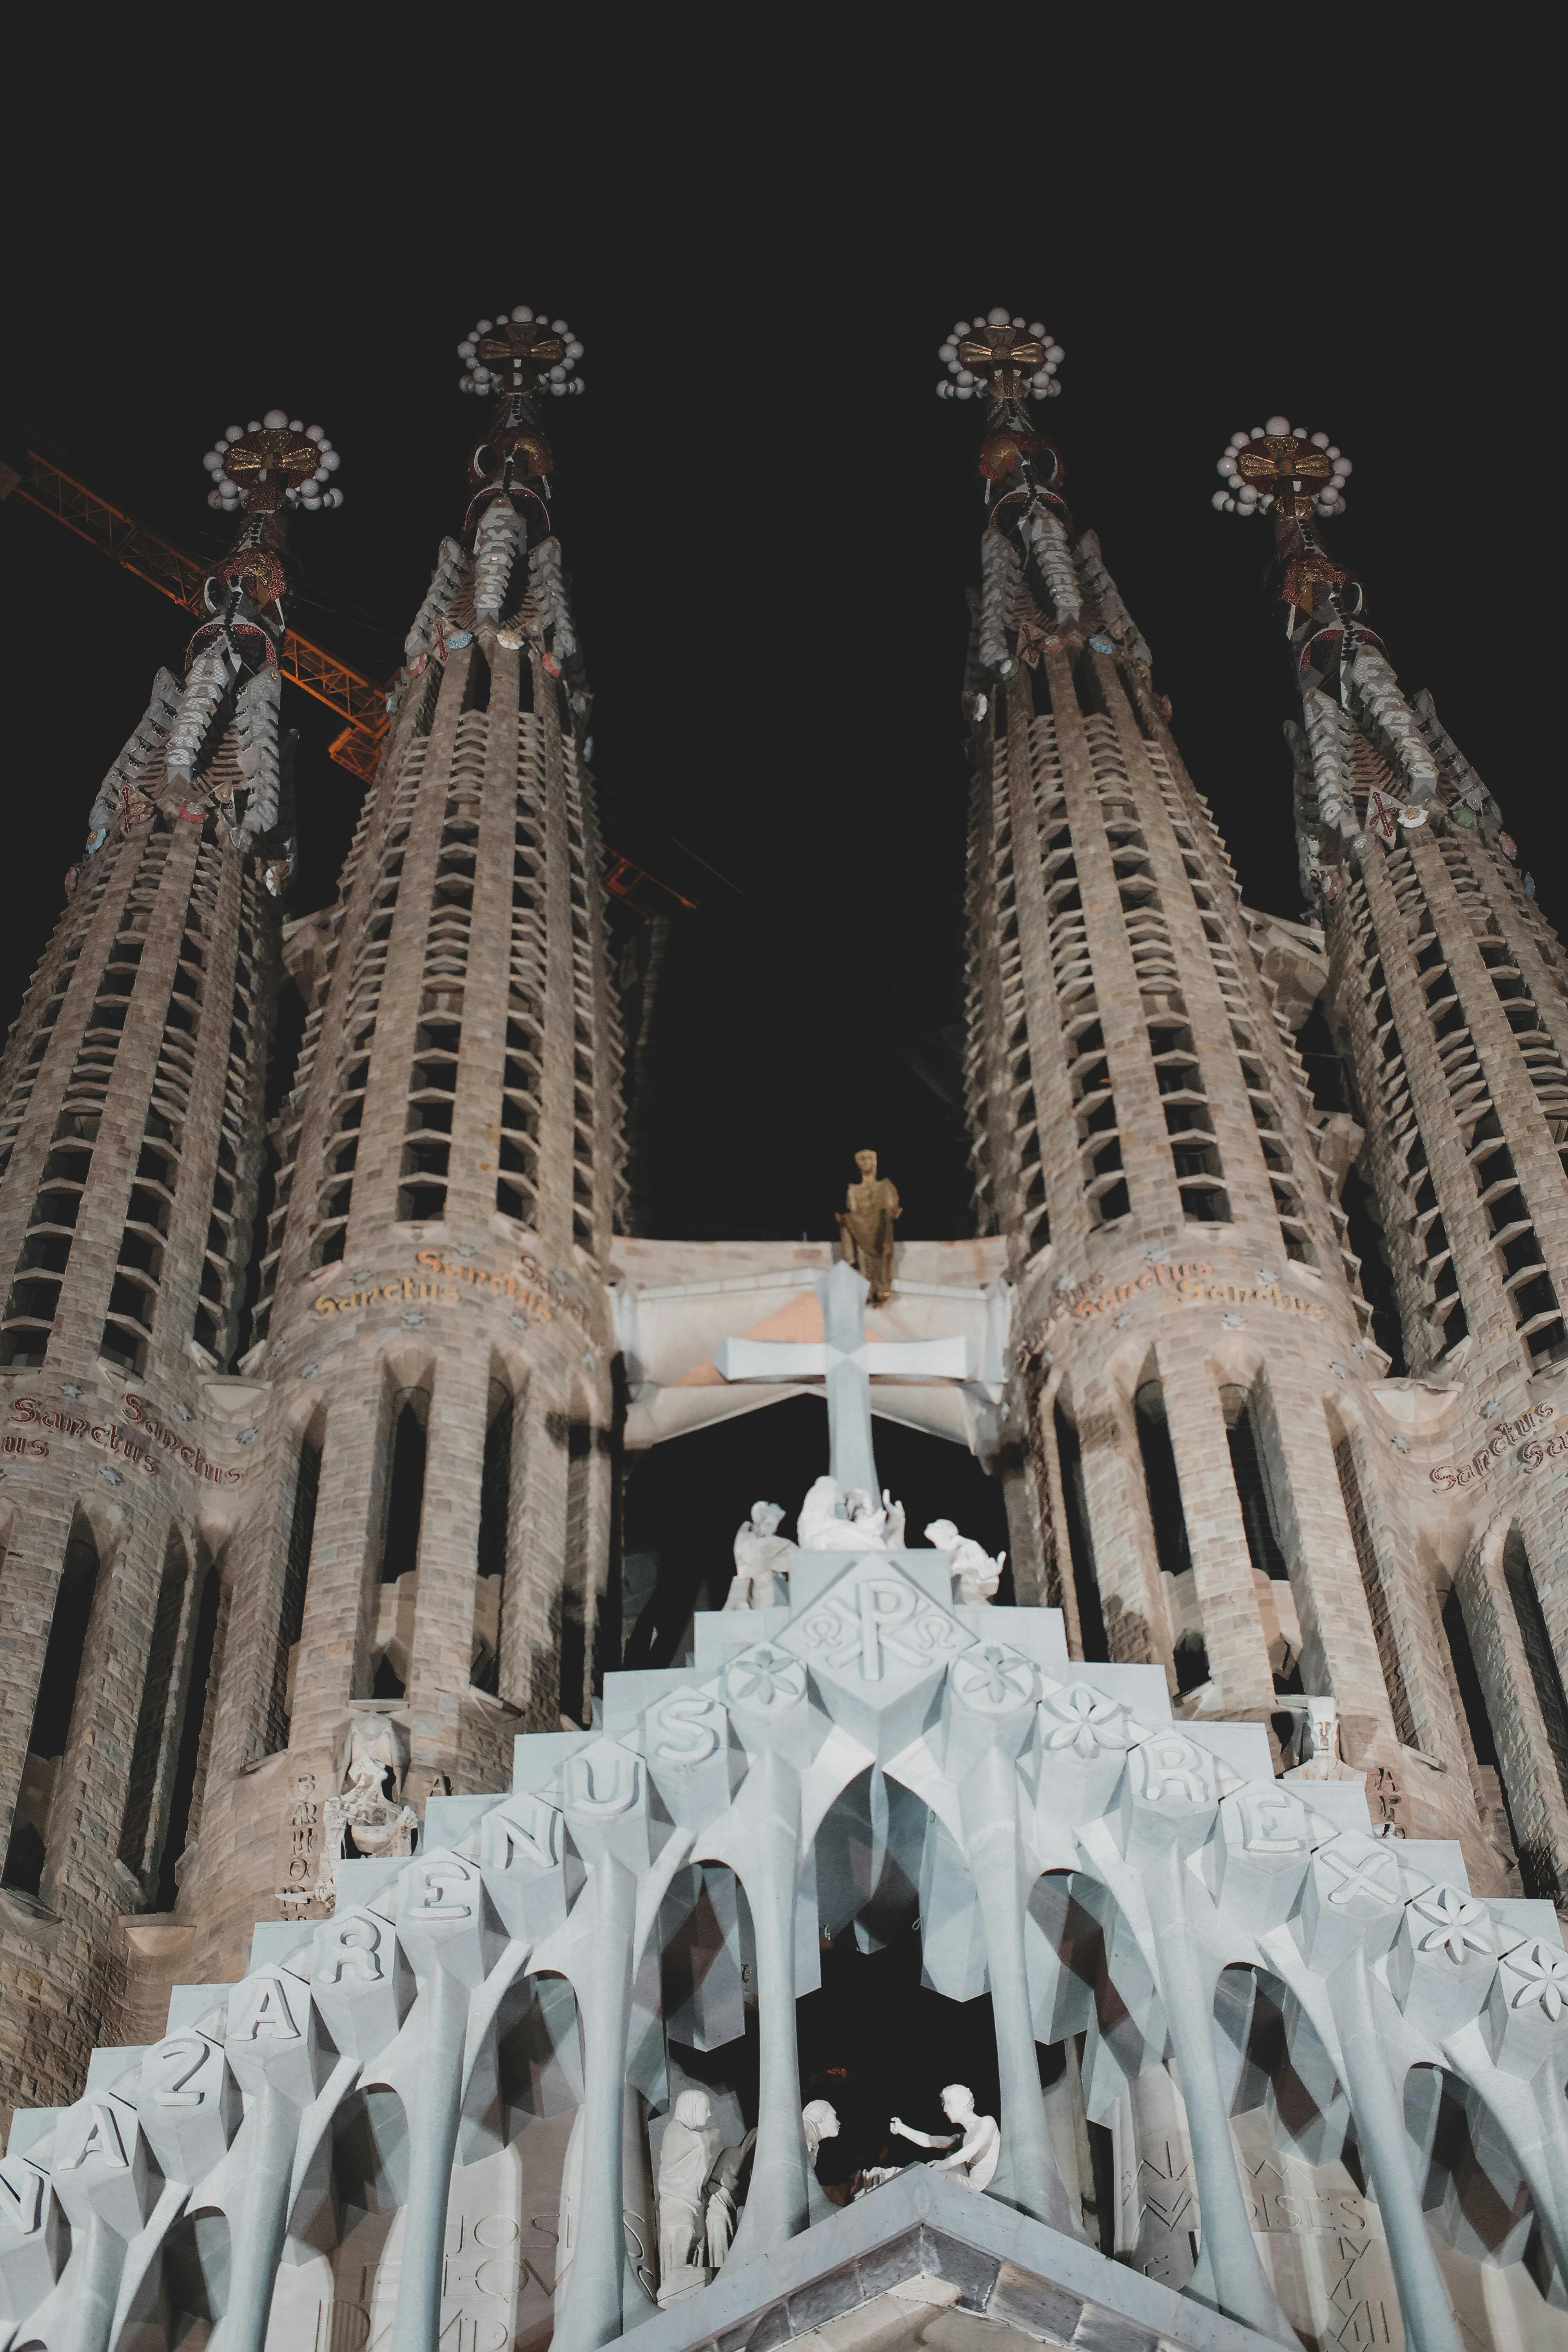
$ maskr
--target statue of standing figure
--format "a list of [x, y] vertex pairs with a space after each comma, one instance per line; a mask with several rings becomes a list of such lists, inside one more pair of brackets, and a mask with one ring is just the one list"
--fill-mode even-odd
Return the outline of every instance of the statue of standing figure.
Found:
[[894, 1223], [902, 1214], [897, 1189], [889, 1180], [879, 1177], [877, 1152], [864, 1149], [854, 1155], [861, 1181], [847, 1187], [845, 1208], [837, 1213], [841, 1257], [855, 1266], [869, 1285], [868, 1305], [880, 1306], [890, 1297], [893, 1272]]
[[721, 2134], [712, 2124], [712, 2105], [705, 2091], [689, 2089], [679, 2093], [661, 2143], [658, 2175], [658, 2301], [661, 2306], [706, 2284], [725, 2258], [734, 2226], [742, 2173], [755, 2137], [752, 2132], [736, 2147], [724, 2147]]

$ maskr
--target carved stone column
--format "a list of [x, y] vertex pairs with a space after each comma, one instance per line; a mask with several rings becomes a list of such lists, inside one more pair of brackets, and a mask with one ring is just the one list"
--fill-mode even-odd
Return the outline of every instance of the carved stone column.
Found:
[[803, 2128], [795, 2020], [795, 1909], [800, 1826], [800, 1797], [797, 1772], [785, 1756], [771, 1748], [753, 1758], [735, 1811], [746, 1823], [741, 1843], [747, 1861], [741, 1869], [752, 1913], [758, 1977], [760, 2054], [758, 2125], [750, 2190], [730, 2257], [740, 2263], [781, 2245], [808, 2225], [810, 2170]]
[[1040, 1681], [1031, 1663], [997, 1643], [957, 1659], [949, 1673], [948, 1771], [963, 1770], [958, 1791], [966, 1846], [984, 1929], [1001, 2089], [1001, 2157], [991, 2191], [1068, 2235], [1081, 2236], [1077, 2216], [1052, 2158], [1040, 2084], [1023, 1938], [1027, 1891], [1020, 1819], [1017, 1754], [1033, 1732]]
[[1373, 1984], [1370, 1965], [1388, 1951], [1404, 1920], [1404, 1899], [1398, 1860], [1391, 1843], [1346, 1832], [1314, 1853], [1300, 1908], [1300, 1940], [1309, 1964], [1326, 1990], [1340, 2045], [1341, 2074], [1355, 2120], [1357, 2137], [1377, 2198], [1411, 2352], [1460, 2352], [1460, 2337], [1426, 2224], [1419, 2188], [1408, 2158], [1402, 2092], [1389, 2063], [1387, 2019], [1379, 2020], [1379, 2005], [1389, 1994]]
[[1104, 1823], [1084, 1841], [1137, 1936], [1161, 1996], [1185, 2110], [1199, 2196], [1202, 2243], [1191, 2292], [1283, 2346], [1296, 2340], [1259, 2259], [1244, 2200], [1215, 2050], [1212, 1977], [1190, 1928], [1186, 1858], [1209, 1840], [1218, 1804], [1214, 1755], [1175, 1731], [1158, 1734], [1132, 1749], [1122, 1796], [1120, 1853]]

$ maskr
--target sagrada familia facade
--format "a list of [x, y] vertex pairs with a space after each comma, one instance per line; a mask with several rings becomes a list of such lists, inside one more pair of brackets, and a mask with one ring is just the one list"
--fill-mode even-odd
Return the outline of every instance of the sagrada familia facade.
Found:
[[[621, 1020], [589, 761], [590, 695], [552, 513], [548, 398], [578, 386], [572, 331], [520, 307], [460, 346], [478, 424], [463, 528], [442, 542], [334, 904], [284, 920], [294, 814], [280, 684], [292, 518], [338, 499], [326, 436], [273, 411], [209, 452], [213, 505], [240, 518], [180, 672], [166, 671], [100, 793], [62, 913], [0, 1065], [1, 2060], [11, 2121], [0, 2177], [0, 2348], [587, 2352], [637, 2329], [648, 2352], [1013, 2347], [1568, 2347], [1568, 973], [1494, 802], [1423, 694], [1407, 695], [1331, 539], [1350, 461], [1283, 415], [1231, 439], [1215, 505], [1263, 521], [1301, 715], [1292, 733], [1306, 919], [1249, 910], [1094, 532], [1078, 528], [1039, 417], [1062, 355], [1043, 327], [998, 310], [954, 328], [940, 391], [978, 404], [985, 517], [963, 694], [970, 756], [966, 1071], [979, 1214], [972, 1239], [868, 1245], [667, 1242], [626, 1230]], [[620, 1483], [651, 1444], [801, 1392], [826, 1395], [823, 1478], [742, 1530], [735, 1590], [669, 1668], [621, 1673]], [[899, 1952], [912, 1953], [906, 2108], [855, 2147], [855, 2048], [816, 2067], [798, 2021]], [[1012, 1580], [950, 1521], [909, 1530], [874, 1462], [877, 1417], [968, 1447], [1005, 1496]], [[304, 1039], [277, 1118], [264, 1121], [273, 1005], [297, 989]]]

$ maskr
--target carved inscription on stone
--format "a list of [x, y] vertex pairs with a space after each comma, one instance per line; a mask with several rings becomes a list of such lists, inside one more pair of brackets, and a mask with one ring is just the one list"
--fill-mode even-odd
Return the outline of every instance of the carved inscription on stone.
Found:
[[1285, 2308], [1298, 2322], [1310, 2326], [1322, 2347], [1342, 2347], [1348, 2352], [1381, 2346], [1398, 2352], [1405, 2340], [1388, 2253], [1377, 2211], [1342, 2161], [1313, 2165], [1276, 2149], [1268, 2117], [1255, 2109], [1234, 2120], [1252, 2226], [1267, 2269]]
[[335, 1776], [330, 1759], [306, 1757], [292, 1767], [284, 1784], [283, 1818], [279, 1831], [276, 1860], [278, 1897], [284, 1917], [300, 1918], [316, 1907], [314, 1916], [321, 1916], [320, 1887], [324, 1853], [324, 1804], [335, 1787]]
[[934, 1668], [970, 1643], [970, 1638], [949, 1613], [935, 1607], [907, 1580], [898, 1575], [871, 1573], [837, 1587], [801, 1618], [792, 1633], [803, 1654], [825, 1666], [870, 1683], [880, 1682], [889, 1671]]

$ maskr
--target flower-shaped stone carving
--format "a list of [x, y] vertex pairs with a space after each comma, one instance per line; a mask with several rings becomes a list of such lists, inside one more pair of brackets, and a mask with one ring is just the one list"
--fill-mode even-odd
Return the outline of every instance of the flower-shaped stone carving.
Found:
[[1455, 1968], [1463, 1968], [1472, 1954], [1489, 1958], [1493, 1951], [1490, 1917], [1484, 1906], [1454, 1886], [1445, 1885], [1428, 1890], [1410, 1905], [1416, 1949], [1436, 1956], [1444, 1952]]
[[802, 1664], [784, 1652], [765, 1644], [743, 1654], [728, 1666], [722, 1679], [723, 1694], [732, 1706], [768, 1710], [794, 1706], [805, 1698], [806, 1675]]
[[1107, 1752], [1123, 1753], [1139, 1734], [1125, 1707], [1081, 1681], [1052, 1693], [1045, 1702], [1041, 1716], [1044, 1744], [1048, 1750], [1069, 1750], [1089, 1760]]
[[1538, 2004], [1546, 2019], [1555, 2024], [1568, 2006], [1568, 1952], [1555, 1949], [1539, 1940], [1526, 1949], [1522, 1948], [1507, 1956], [1507, 1966], [1519, 1981], [1510, 1997], [1510, 2007], [1519, 2011]]
[[1000, 1644], [987, 1643], [969, 1651], [955, 1662], [950, 1672], [953, 1690], [967, 1706], [995, 1715], [1035, 1703], [1039, 1692], [1039, 1676], [1031, 1660]]

